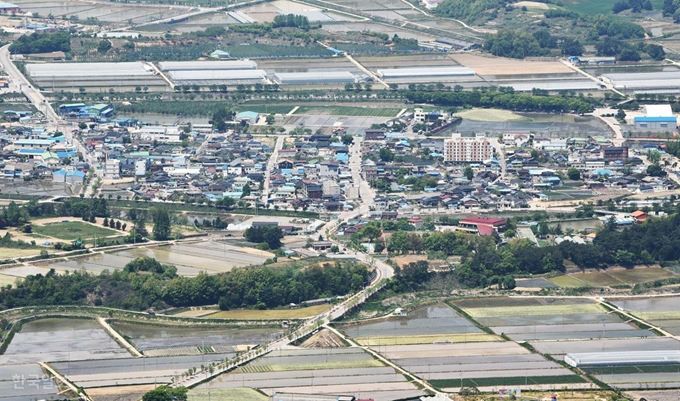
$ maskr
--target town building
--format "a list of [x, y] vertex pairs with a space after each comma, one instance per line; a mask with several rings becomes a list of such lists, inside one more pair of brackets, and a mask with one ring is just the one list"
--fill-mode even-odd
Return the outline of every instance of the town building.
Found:
[[104, 177], [111, 179], [120, 179], [120, 159], [107, 159], [104, 166]]
[[490, 143], [482, 133], [474, 136], [463, 136], [459, 133], [453, 133], [451, 138], [444, 141], [444, 162], [482, 162], [490, 160], [493, 155], [493, 148]]
[[625, 161], [628, 157], [629, 152], [627, 146], [623, 146], [619, 147], [609, 146], [611, 147], [602, 147], [600, 153], [601, 151], [601, 158], [607, 161], [614, 161], [618, 160], [621, 161]]
[[458, 228], [460, 230], [478, 234], [481, 235], [490, 235], [503, 229], [507, 222], [505, 219], [501, 219], [488, 217], [474, 216], [469, 217], [459, 221]]

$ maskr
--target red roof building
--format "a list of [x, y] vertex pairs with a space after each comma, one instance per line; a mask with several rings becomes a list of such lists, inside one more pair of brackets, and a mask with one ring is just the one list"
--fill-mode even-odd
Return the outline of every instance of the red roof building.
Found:
[[460, 220], [458, 226], [459, 230], [466, 231], [480, 235], [492, 235], [494, 231], [499, 231], [503, 229], [507, 222], [505, 219], [501, 219], [488, 217], [472, 216], [467, 218]]

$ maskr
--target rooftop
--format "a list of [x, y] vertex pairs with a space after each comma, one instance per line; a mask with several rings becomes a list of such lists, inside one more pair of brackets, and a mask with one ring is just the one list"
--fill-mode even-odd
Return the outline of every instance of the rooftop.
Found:
[[467, 224], [474, 224], [491, 225], [495, 226], [500, 225], [507, 223], [505, 219], [501, 219], [488, 217], [476, 216], [472, 216], [461, 220], [460, 219], [460, 223]]

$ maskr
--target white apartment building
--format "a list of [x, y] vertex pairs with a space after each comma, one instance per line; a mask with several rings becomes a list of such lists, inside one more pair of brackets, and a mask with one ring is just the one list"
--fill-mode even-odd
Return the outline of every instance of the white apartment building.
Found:
[[482, 133], [475, 136], [463, 136], [459, 133], [453, 133], [451, 138], [444, 141], [444, 161], [449, 162], [482, 162], [490, 160], [493, 156], [493, 148], [490, 143]]
[[104, 167], [104, 177], [111, 179], [120, 179], [120, 159], [106, 159]]

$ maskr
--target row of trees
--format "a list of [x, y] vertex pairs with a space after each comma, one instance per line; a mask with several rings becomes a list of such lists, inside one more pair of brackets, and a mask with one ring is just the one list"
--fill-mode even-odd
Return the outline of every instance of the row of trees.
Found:
[[111, 272], [107, 270], [97, 275], [82, 271], [60, 274], [51, 269], [46, 275], [30, 275], [12, 287], [5, 287], [0, 290], [0, 310], [16, 307], [34, 305], [98, 305], [135, 310], [144, 310], [151, 308], [180, 307], [213, 304], [219, 304], [222, 309], [247, 307], [272, 308], [306, 300], [345, 294], [361, 289], [368, 278], [368, 271], [366, 266], [348, 262], [313, 266], [302, 270], [291, 268], [241, 268], [215, 275], [200, 274], [195, 277], [178, 277], [174, 267], [162, 265], [152, 258], [140, 258], [129, 263], [121, 270]]
[[537, 96], [525, 94], [496, 92], [483, 93], [476, 91], [466, 91], [454, 92], [443, 91], [433, 92], [407, 91], [404, 96], [413, 103], [430, 103], [439, 106], [466, 106], [492, 108], [498, 108], [521, 111], [533, 111], [582, 114], [592, 111], [593, 107], [589, 100], [584, 98], [568, 98], [556, 96]]

